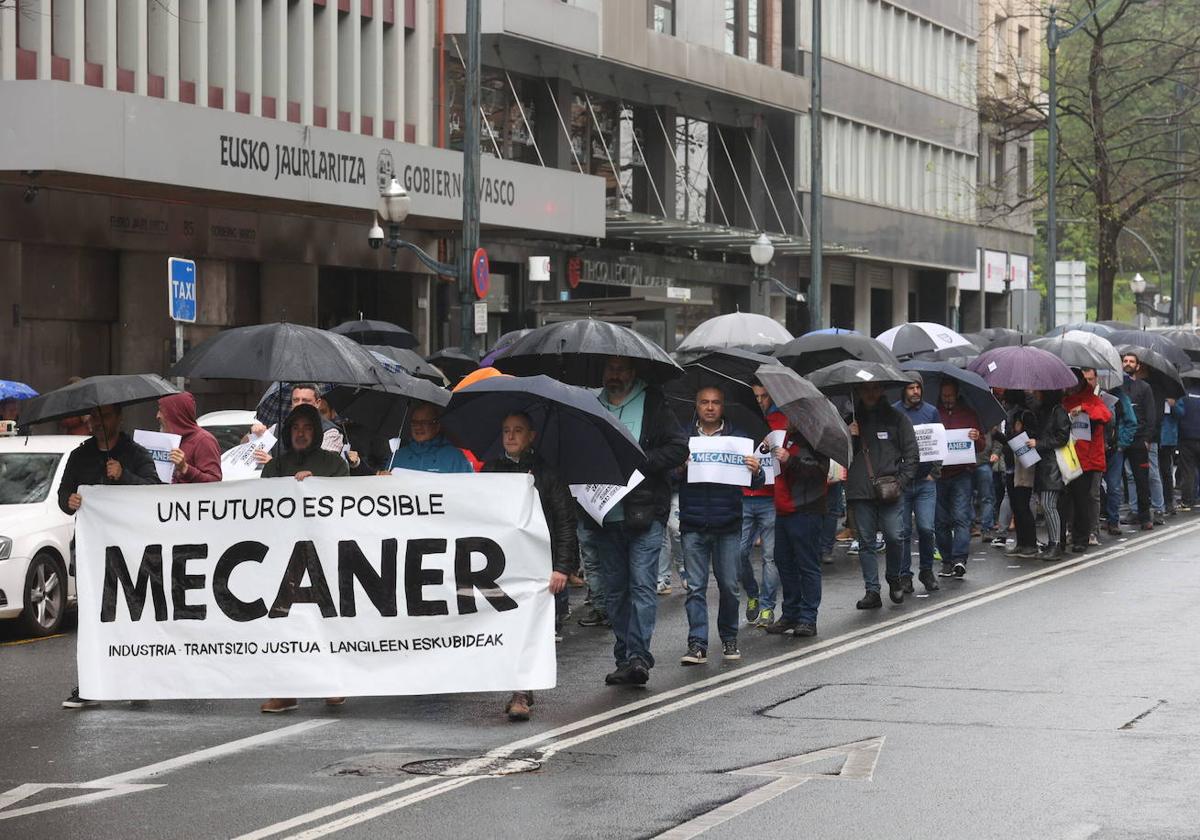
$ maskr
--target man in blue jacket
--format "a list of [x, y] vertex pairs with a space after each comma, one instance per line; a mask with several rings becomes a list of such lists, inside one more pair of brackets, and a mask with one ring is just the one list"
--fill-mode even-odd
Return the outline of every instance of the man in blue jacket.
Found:
[[437, 473], [473, 473], [473, 468], [460, 449], [455, 447], [441, 434], [440, 419], [441, 411], [438, 406], [428, 403], [422, 403], [410, 411], [410, 428], [411, 442], [397, 450], [390, 464], [391, 469], [401, 469]]
[[[707, 662], [708, 633], [707, 592], [710, 566], [715, 574], [719, 592], [718, 631], [723, 647], [723, 660], [736, 660], [742, 658], [737, 643], [739, 603], [739, 574], [741, 562], [742, 487], [738, 485], [690, 481], [686, 464], [679, 488], [680, 527], [688, 589], [685, 606], [689, 624], [688, 649], [680, 661], [681, 665], [701, 665]], [[695, 402], [697, 421], [693, 434], [698, 437], [749, 437], [725, 421], [723, 414], [724, 394], [718, 387], [705, 387], [698, 391]], [[752, 475], [752, 487], [762, 487], [763, 477], [758, 458], [750, 455], [745, 457], [745, 465]]]
[[[935, 524], [937, 501], [937, 479], [942, 463], [935, 461], [918, 463], [914, 479], [907, 487], [901, 500], [901, 581], [906, 594], [914, 591], [911, 564], [911, 545], [913, 517], [915, 513], [919, 547], [919, 578], [928, 593], [940, 589], [933, 570], [936, 543]], [[923, 401], [923, 379], [919, 373], [909, 372], [914, 381], [906, 386], [901, 400], [892, 406], [907, 417], [913, 425], [942, 423], [937, 407]]]
[[1180, 460], [1180, 480], [1181, 511], [1191, 511], [1196, 505], [1197, 483], [1197, 472], [1200, 465], [1200, 382], [1188, 377], [1185, 381], [1188, 390], [1176, 404], [1180, 410], [1178, 452]]

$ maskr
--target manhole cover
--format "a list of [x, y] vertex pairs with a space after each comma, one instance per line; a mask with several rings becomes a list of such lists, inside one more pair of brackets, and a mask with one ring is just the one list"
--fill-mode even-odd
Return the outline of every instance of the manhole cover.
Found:
[[502, 776], [536, 771], [540, 768], [541, 762], [527, 759], [481, 756], [472, 758], [441, 758], [416, 761], [403, 765], [403, 770], [410, 774], [451, 777], [474, 776]]

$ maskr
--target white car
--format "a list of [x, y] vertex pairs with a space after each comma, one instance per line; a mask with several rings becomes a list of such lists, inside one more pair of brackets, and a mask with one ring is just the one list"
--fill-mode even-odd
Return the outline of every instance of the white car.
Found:
[[221, 410], [204, 414], [197, 419], [197, 424], [214, 435], [223, 453], [240, 444], [243, 437], [248, 434], [251, 426], [255, 421], [255, 412], [251, 410]]
[[0, 437], [0, 619], [19, 619], [30, 635], [49, 635], [59, 630], [69, 606], [75, 603], [75, 582], [69, 571], [75, 517], [64, 514], [58, 506], [58, 490], [69, 453], [90, 438], [84, 436], [47, 435], [43, 436]]

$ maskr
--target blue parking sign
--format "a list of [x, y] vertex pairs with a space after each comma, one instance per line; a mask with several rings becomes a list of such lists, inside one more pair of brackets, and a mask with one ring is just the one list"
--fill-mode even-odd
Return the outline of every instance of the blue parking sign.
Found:
[[168, 259], [168, 292], [170, 316], [174, 321], [195, 323], [197, 315], [197, 282], [195, 261], [188, 259], [173, 257]]

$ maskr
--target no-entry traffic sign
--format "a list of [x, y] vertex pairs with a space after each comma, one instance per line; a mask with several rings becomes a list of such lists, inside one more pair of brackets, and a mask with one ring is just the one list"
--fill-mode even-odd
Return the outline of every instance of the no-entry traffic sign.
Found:
[[474, 288], [478, 297], [482, 299], [487, 296], [490, 288], [490, 268], [486, 250], [482, 248], [477, 248], [472, 258], [472, 275]]

